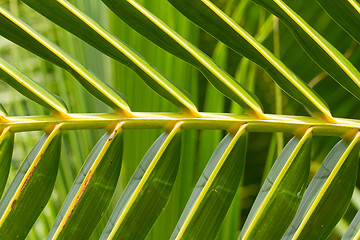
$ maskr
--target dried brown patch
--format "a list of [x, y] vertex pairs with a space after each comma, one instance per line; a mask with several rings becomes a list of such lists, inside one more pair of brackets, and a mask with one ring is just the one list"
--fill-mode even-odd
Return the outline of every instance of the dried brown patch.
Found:
[[12, 203], [11, 206], [11, 210], [13, 208], [17, 200], [16, 198]]
[[114, 130], [111, 134], [109, 138], [108, 137], [108, 141], [112, 141], [115, 136], [117, 132], [117, 130]]
[[[26, 180], [20, 190], [20, 194], [22, 192], [27, 185], [36, 168], [37, 164], [32, 168], [32, 169], [30, 173], [26, 179]], [[42, 153], [41, 156], [39, 157], [42, 157]]]
[[71, 211], [62, 227], [63, 230], [65, 226], [71, 216], [77, 205], [82, 196], [88, 185], [88, 184], [92, 177], [91, 171], [89, 171], [90, 176], [89, 177], [86, 181], [83, 188], [81, 192], [77, 198]]

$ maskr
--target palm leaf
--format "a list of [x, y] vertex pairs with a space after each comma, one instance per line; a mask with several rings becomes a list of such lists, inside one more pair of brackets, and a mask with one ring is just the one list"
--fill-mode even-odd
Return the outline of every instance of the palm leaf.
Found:
[[182, 109], [191, 113], [197, 115], [197, 111], [196, 107], [189, 98], [189, 95], [169, 80], [161, 73], [153, 67], [141, 56], [125, 44], [103, 28], [98, 24], [87, 16], [82, 13], [69, 3], [65, 1], [23, 1], [27, 4], [53, 21], [82, 39], [109, 56], [129, 67], [136, 73], [153, 89], [162, 96]]
[[18, 90], [18, 91], [34, 101], [47, 108], [51, 111], [59, 114], [67, 118], [67, 109], [63, 101], [58, 97], [52, 94], [22, 73], [17, 69], [2, 59], [0, 59], [0, 75], [1, 79]]
[[105, 134], [99, 141], [88, 158], [69, 193], [47, 238], [48, 239], [87, 239], [93, 233], [87, 229], [94, 229], [100, 220], [109, 204], [117, 183], [121, 167], [122, 147], [122, 123], [119, 123], [112, 131]]
[[[24, 0], [32, 9], [11, 0], [0, 2], [0, 34], [22, 48], [0, 38], [0, 101], [9, 113], [0, 104], [0, 194], [5, 188], [5, 194], [0, 203], [0, 239], [170, 239], [231, 239], [238, 236], [242, 239], [327, 239], [356, 239], [358, 232], [358, 216], [352, 219], [359, 207], [357, 194], [352, 195], [357, 178], [360, 128], [357, 100], [350, 95], [360, 98], [359, 85], [360, 74], [356, 68], [360, 61], [360, 53], [357, 49], [359, 4], [355, 1], [312, 2], [287, 2], [280, 0], [254, 0], [259, 6], [247, 0], [162, 1], [156, 2], [141, 0], [66, 1]], [[287, 26], [313, 62], [308, 59], [287, 30], [267, 10], [279, 17]], [[45, 132], [23, 163], [26, 154], [38, 136], [29, 131]], [[86, 155], [101, 135], [99, 130], [106, 131], [84, 163]], [[337, 83], [328, 81], [327, 73], [347, 90], [342, 90]], [[343, 138], [330, 152], [336, 137]], [[60, 162], [61, 135], [65, 131]], [[294, 136], [284, 148], [282, 140]], [[130, 99], [128, 104], [118, 89]], [[78, 88], [73, 76], [84, 88]], [[106, 104], [97, 103], [93, 96]], [[151, 94], [149, 87], [159, 95]], [[308, 175], [312, 181], [307, 187]], [[161, 130], [165, 132], [155, 140]]]
[[310, 166], [311, 134], [311, 128], [301, 137], [295, 137], [287, 144], [274, 164], [265, 181], [255, 201], [242, 230], [239, 239], [261, 239], [267, 237], [274, 239], [278, 239], [283, 235], [295, 214], [300, 203], [301, 198], [304, 192]]
[[120, 94], [99, 79], [90, 72], [76, 60], [63, 50], [47, 39], [38, 33], [29, 26], [4, 9], [0, 7], [0, 18], [2, 23], [0, 26], [0, 34], [5, 37], [23, 47], [65, 69], [71, 73], [83, 86], [95, 96], [102, 101], [113, 108], [117, 109], [119, 108], [129, 115], [130, 110], [126, 102]]
[[222, 221], [231, 203], [241, 179], [244, 166], [244, 161], [246, 150], [246, 125], [242, 125], [238, 130], [228, 134], [220, 143], [209, 161], [196, 186], [186, 206], [172, 235], [171, 239], [195, 239], [200, 238], [215, 239]]
[[360, 5], [357, 1], [353, 0], [345, 1], [338, 1], [340, 0], [331, 1], [317, 0], [318, 2], [329, 15], [350, 35], [360, 44]]
[[14, 144], [14, 135], [15, 134], [11, 133], [9, 126], [3, 130], [2, 131], [0, 135], [0, 167], [1, 165], [0, 174], [0, 196], [1, 196], [4, 190], [7, 180], [9, 173], [12, 156]]
[[61, 140], [60, 130], [61, 124], [56, 126], [49, 134], [45, 134], [38, 142], [25, 160], [0, 203], [0, 212], [1, 216], [0, 223], [0, 234], [1, 238], [20, 239], [24, 239], [30, 230], [38, 216], [44, 208], [52, 192], [56, 177], [58, 168], [60, 154]]
[[218, 90], [226, 96], [235, 101], [247, 111], [254, 114], [263, 119], [262, 107], [257, 98], [251, 93], [238, 84], [234, 79], [221, 69], [206, 55], [170, 28], [158, 18], [148, 11], [135, 1], [120, 1], [104, 0], [103, 2], [118, 15], [117, 16], [130, 26], [153, 42], [171, 53], [192, 64], [198, 68]]
[[326, 104], [322, 99], [318, 97], [316, 93], [279, 60], [267, 49], [257, 41], [247, 32], [239, 26], [229, 17], [208, 0], [204, 1], [195, 1], [169, 0], [173, 5], [186, 16], [208, 32], [242, 55], [258, 64], [266, 70], [269, 74], [284, 90], [314, 113], [330, 121], [334, 121]]
[[[179, 149], [181, 124], [180, 122], [169, 132], [165, 133], [159, 137], [148, 151], [139, 166], [135, 172], [117, 205], [100, 239], [107, 239], [120, 238], [129, 239], [133, 238], [140, 239], [144, 239], [166, 203], [172, 188], [178, 169], [180, 157], [180, 147]], [[137, 221], [141, 218], [141, 222]]]
[[360, 212], [358, 211], [347, 230], [343, 236], [342, 239], [346, 240], [351, 239], [358, 239], [359, 237], [360, 231], [359, 233], [360, 225]]
[[360, 72], [332, 45], [322, 36], [317, 32], [294, 11], [281, 0], [270, 1], [262, 0], [252, 0], [255, 2], [263, 6], [281, 19], [288, 27], [306, 52], [314, 61], [340, 84], [356, 97], [360, 100]]
[[[358, 165], [359, 145], [360, 134], [357, 134], [352, 141], [341, 140], [331, 151], [314, 177], [305, 193], [298, 212], [289, 228], [282, 239], [308, 238], [326, 239], [327, 237], [345, 212], [351, 198], [355, 183], [356, 177], [356, 170]], [[329, 201], [339, 203], [337, 204], [324, 204]], [[331, 215], [327, 214], [331, 211]], [[317, 231], [313, 231], [316, 227]]]

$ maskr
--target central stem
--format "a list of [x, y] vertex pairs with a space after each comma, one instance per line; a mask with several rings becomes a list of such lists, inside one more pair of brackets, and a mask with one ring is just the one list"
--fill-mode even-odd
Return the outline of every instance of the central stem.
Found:
[[47, 116], [6, 117], [6, 122], [0, 122], [0, 130], [7, 126], [10, 126], [12, 132], [37, 131], [58, 123], [63, 123], [62, 130], [87, 129], [105, 129], [112, 124], [119, 122], [124, 122], [123, 129], [143, 129], [162, 128], [179, 121], [183, 122], [182, 129], [213, 129], [226, 130], [236, 125], [248, 123], [247, 131], [252, 132], [283, 132], [296, 134], [305, 131], [308, 127], [313, 127], [313, 135], [337, 136], [341, 137], [352, 134], [360, 128], [360, 121], [337, 118], [334, 119], [339, 123], [328, 123], [312, 117], [265, 114], [266, 119], [258, 119], [251, 116], [226, 113], [200, 113], [201, 117], [194, 117], [179, 113], [150, 113], [134, 112], [134, 117], [125, 117], [119, 114], [115, 113], [81, 114], [69, 114], [70, 118], [63, 118], [51, 115]]

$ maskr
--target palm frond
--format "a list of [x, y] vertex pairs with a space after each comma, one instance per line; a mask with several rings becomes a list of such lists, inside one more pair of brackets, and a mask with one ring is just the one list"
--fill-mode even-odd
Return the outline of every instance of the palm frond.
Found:
[[[356, 47], [359, 42], [359, 3], [354, 0], [329, 2], [318, 0], [319, 6], [273, 0], [253, 0], [257, 5], [247, 0], [204, 1], [173, 0], [163, 1], [107, 0], [82, 3], [63, 0], [23, 0], [31, 9], [15, 1], [2, 1], [0, 5], [0, 35], [24, 49], [20, 49], [8, 42], [0, 40], [0, 128], [0, 195], [5, 191], [0, 203], [0, 239], [107, 239], [284, 239], [341, 239], [357, 239], [359, 235], [358, 197], [353, 192], [360, 184], [357, 180], [358, 170], [360, 115], [350, 109], [357, 109], [358, 100], [353, 100], [351, 94], [360, 100], [360, 73], [356, 67], [360, 60], [360, 54]], [[31, 52], [41, 58], [31, 58], [43, 65], [36, 70], [28, 71], [25, 57], [15, 60], [8, 54], [13, 51], [23, 53]], [[23, 162], [22, 142], [29, 145], [38, 138], [25, 133], [31, 131], [44, 132]], [[34, 10], [44, 16], [36, 15], [52, 29], [45, 33], [23, 13], [34, 14]], [[334, 27], [338, 41], [345, 37], [350, 44], [340, 45], [328, 32]], [[327, 19], [324, 29], [316, 29], [320, 18]], [[298, 56], [302, 48], [313, 62]], [[330, 151], [336, 136], [342, 138]], [[295, 44], [288, 32], [288, 28], [300, 45]], [[100, 11], [110, 22], [96, 16]], [[100, 132], [95, 129], [105, 132], [94, 147]], [[11, 49], [2, 50], [2, 42]], [[9, 86], [22, 95], [10, 92]], [[283, 139], [290, 139], [284, 148]], [[90, 130], [89, 134], [77, 130]], [[93, 145], [86, 161], [85, 156]], [[341, 85], [345, 89], [338, 94]], [[125, 93], [130, 102], [118, 90]], [[272, 139], [265, 133], [273, 133]], [[347, 48], [345, 57], [341, 52]]]

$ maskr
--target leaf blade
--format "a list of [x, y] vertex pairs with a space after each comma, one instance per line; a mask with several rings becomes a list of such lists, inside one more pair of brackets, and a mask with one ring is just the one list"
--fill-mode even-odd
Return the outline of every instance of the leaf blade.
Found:
[[215, 239], [227, 211], [233, 199], [241, 179], [245, 161], [246, 144], [247, 140], [246, 130], [246, 124], [244, 124], [234, 133], [230, 133], [221, 141], [210, 160], [199, 180], [187, 204], [170, 239]]
[[100, 239], [111, 239], [128, 238], [141, 239], [145, 238], [150, 229], [165, 205], [175, 180], [179, 164], [180, 156], [180, 143], [181, 123], [178, 123], [170, 132], [166, 132], [159, 137], [151, 147], [143, 159], [124, 191]]
[[6, 117], [7, 113], [3, 106], [0, 104], [0, 117]]
[[329, 121], [334, 122], [327, 104], [304, 82], [295, 74], [271, 52], [241, 27], [237, 23], [218, 8], [211, 2], [207, 0], [202, 1], [180, 0], [167, 0], [193, 22], [243, 56], [251, 60], [263, 68], [281, 88], [297, 101], [302, 104], [316, 115], [321, 117]]
[[38, 33], [29, 26], [0, 6], [0, 20], [2, 23], [0, 26], [0, 34], [11, 41], [26, 49], [66, 70], [74, 76], [84, 88], [97, 98], [109, 106], [115, 109], [120, 109], [127, 115], [132, 116], [130, 109], [126, 102], [121, 95], [121, 94], [113, 89], [90, 72], [87, 69], [71, 56], [59, 47]]
[[360, 235], [360, 212], [359, 210], [351, 222], [350, 225], [341, 239], [344, 240], [346, 240], [359, 239]]
[[0, 167], [1, 165], [0, 172], [0, 197], [2, 196], [7, 180], [9, 174], [12, 156], [14, 144], [14, 135], [11, 131], [10, 127], [7, 127], [1, 132], [0, 137]]
[[37, 218], [45, 206], [50, 197], [55, 181], [57, 173], [59, 161], [61, 142], [61, 124], [57, 124], [50, 134], [45, 134], [38, 142], [25, 160], [0, 203], [0, 212], [1, 216], [0, 223], [0, 238], [5, 239], [24, 239]]
[[0, 58], [0, 75], [1, 79], [7, 83], [19, 92], [30, 99], [47, 108], [52, 112], [60, 114], [61, 116], [68, 117], [67, 111], [67, 107], [61, 99], [45, 89], [14, 67], [8, 63], [4, 60]]
[[310, 169], [310, 157], [312, 129], [310, 127], [302, 137], [293, 137], [284, 148], [280, 155], [274, 164], [253, 205], [242, 229], [238, 239], [261, 239], [265, 238], [274, 239], [279, 239], [286, 230], [296, 212], [298, 206], [305, 188]]
[[317, 32], [294, 11], [281, 0], [268, 1], [266, 0], [251, 0], [264, 7], [272, 13], [277, 16], [285, 23], [306, 53], [325, 71], [350, 93], [360, 100], [360, 73], [349, 60], [344, 57], [339, 51]]
[[193, 102], [189, 98], [190, 96], [168, 79], [160, 72], [156, 69], [141, 56], [120, 40], [118, 39], [90, 18], [77, 9], [67, 1], [53, 1], [43, 0], [39, 1], [25, 0], [25, 3], [43, 15], [99, 50], [133, 70], [147, 85], [160, 95], [176, 105], [180, 108], [197, 116], [197, 109]]
[[[283, 237], [283, 239], [305, 238], [316, 239], [326, 239], [327, 237], [345, 212], [350, 201], [355, 184], [356, 176], [356, 171], [358, 164], [358, 159], [360, 134], [358, 133], [350, 142], [342, 140], [336, 144], [326, 158], [311, 182], [305, 193], [297, 213], [293, 221]], [[313, 231], [314, 227], [318, 231]], [[331, 211], [331, 215], [327, 214]], [[338, 204], [333, 204], [334, 201]]]
[[237, 83], [231, 76], [220, 68], [205, 54], [178, 34], [159, 19], [139, 4], [133, 0], [127, 1], [102, 0], [118, 17], [131, 27], [165, 50], [197, 67], [216, 88], [223, 94], [244, 108], [248, 112], [260, 118], [264, 118], [262, 107], [257, 97]]
[[[73, 185], [51, 229], [47, 239], [85, 239], [89, 238], [105, 211], [109, 204], [117, 183], [120, 172], [123, 140], [122, 131], [122, 127], [123, 123], [119, 123], [112, 132], [106, 132], [94, 148], [80, 172]], [[120, 160], [114, 158], [120, 155]]]
[[331, 1], [317, 0], [317, 1], [321, 6], [328, 14], [331, 17], [356, 41], [360, 44], [360, 4], [354, 0], [343, 1], [335, 0]]

